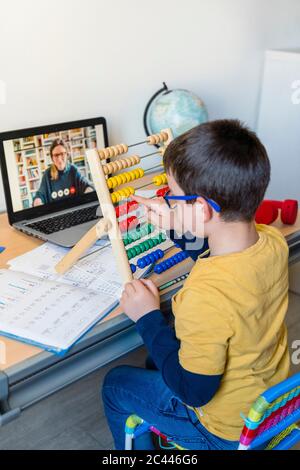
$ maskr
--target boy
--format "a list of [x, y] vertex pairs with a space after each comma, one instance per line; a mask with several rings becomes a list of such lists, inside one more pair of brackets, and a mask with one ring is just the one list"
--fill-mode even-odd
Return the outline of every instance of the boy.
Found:
[[[163, 156], [171, 195], [170, 208], [163, 199], [151, 200], [136, 197], [147, 209], [149, 219], [164, 228], [185, 234], [189, 232], [197, 240], [204, 237], [208, 239], [210, 254], [208, 258], [199, 257], [183, 287], [173, 298], [172, 308], [175, 318], [175, 331], [168, 325], [160, 310], [159, 292], [151, 280], [136, 280], [126, 285], [121, 300], [123, 311], [135, 322], [154, 363], [153, 370], [124, 366], [113, 369], [106, 377], [103, 388], [103, 398], [107, 419], [114, 438], [116, 449], [124, 449], [124, 427], [127, 416], [137, 414], [183, 447], [189, 449], [236, 449], [243, 423], [240, 413], [247, 414], [252, 403], [260, 393], [289, 376], [289, 359], [286, 328], [284, 322], [288, 301], [288, 246], [277, 228], [254, 224], [255, 211], [263, 199], [270, 177], [270, 163], [265, 149], [255, 134], [236, 120], [220, 120], [200, 125], [171, 142]], [[135, 448], [153, 449], [149, 433], [135, 441]]]

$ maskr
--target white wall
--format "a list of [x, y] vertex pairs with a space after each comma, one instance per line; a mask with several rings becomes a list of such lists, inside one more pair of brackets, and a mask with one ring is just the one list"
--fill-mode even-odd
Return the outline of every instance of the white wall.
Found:
[[[0, 0], [0, 78], [7, 83], [7, 104], [0, 106], [0, 130], [6, 130], [103, 115], [108, 119], [111, 141], [133, 141], [143, 134], [142, 115], [147, 99], [166, 81], [170, 88], [181, 87], [195, 91], [206, 102], [211, 118], [237, 117], [254, 126], [256, 119], [264, 49], [297, 47], [300, 43], [300, 0], [84, 0]], [[3, 194], [0, 190], [0, 209], [4, 207]]]

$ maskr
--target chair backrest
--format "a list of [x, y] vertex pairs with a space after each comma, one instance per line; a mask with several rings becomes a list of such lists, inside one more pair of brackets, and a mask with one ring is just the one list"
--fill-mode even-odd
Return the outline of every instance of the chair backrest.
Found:
[[285, 449], [290, 447], [300, 440], [300, 431], [295, 424], [300, 418], [300, 372], [267, 390], [257, 398], [250, 410], [240, 437], [240, 443], [239, 450], [245, 450], [252, 449], [266, 445], [265, 449]]

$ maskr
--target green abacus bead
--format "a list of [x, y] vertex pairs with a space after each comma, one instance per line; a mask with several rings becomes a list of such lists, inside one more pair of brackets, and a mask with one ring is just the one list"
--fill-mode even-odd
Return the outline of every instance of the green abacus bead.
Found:
[[140, 246], [141, 245], [137, 245], [135, 248], [136, 254], [138, 255], [142, 253]]
[[150, 249], [150, 246], [148, 241], [147, 239], [144, 243], [145, 249], [145, 251]]
[[134, 232], [133, 233], [133, 237], [132, 237], [134, 241], [136, 241], [140, 239], [141, 237], [141, 236], [140, 232], [136, 231]]
[[162, 242], [166, 241], [166, 236], [162, 233], [160, 233], [159, 236], [160, 241]]
[[150, 246], [150, 248], [154, 247], [155, 245], [152, 239], [149, 239], [148, 242]]
[[150, 224], [149, 223], [147, 229], [149, 234], [153, 232], [155, 229], [154, 225]]
[[127, 253], [128, 260], [132, 260], [130, 259], [132, 258], [130, 250], [128, 250]]

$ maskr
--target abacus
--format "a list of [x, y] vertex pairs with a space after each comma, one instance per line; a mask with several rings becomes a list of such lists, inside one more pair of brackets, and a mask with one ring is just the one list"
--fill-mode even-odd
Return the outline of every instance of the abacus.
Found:
[[[167, 177], [163, 169], [163, 163], [149, 168], [145, 170], [140, 166], [142, 161], [152, 155], [158, 154], [163, 155], [167, 146], [171, 141], [173, 137], [170, 129], [165, 129], [158, 133], [150, 136], [145, 140], [132, 145], [120, 144], [99, 150], [95, 149], [87, 149], [87, 157], [91, 173], [101, 208], [103, 217], [56, 266], [56, 271], [60, 274], [64, 274], [82, 255], [92, 245], [104, 234], [108, 234], [119, 271], [124, 283], [131, 281], [137, 269], [143, 269], [160, 260], [164, 257], [164, 249], [166, 242], [166, 236], [164, 232], [157, 233], [153, 225], [139, 219], [137, 213], [139, 209], [138, 203], [134, 200], [128, 201], [129, 197], [134, 195], [136, 191], [144, 188], [155, 189], [155, 195], [163, 196], [169, 187], [158, 188], [167, 184]], [[142, 156], [136, 155], [126, 155], [130, 149], [143, 144], [154, 145], [160, 145], [159, 149], [155, 148], [155, 152], [148, 153]], [[168, 267], [163, 262], [157, 265], [161, 273]], [[172, 266], [182, 259], [172, 257]], [[171, 267], [170, 260], [167, 265]]]

